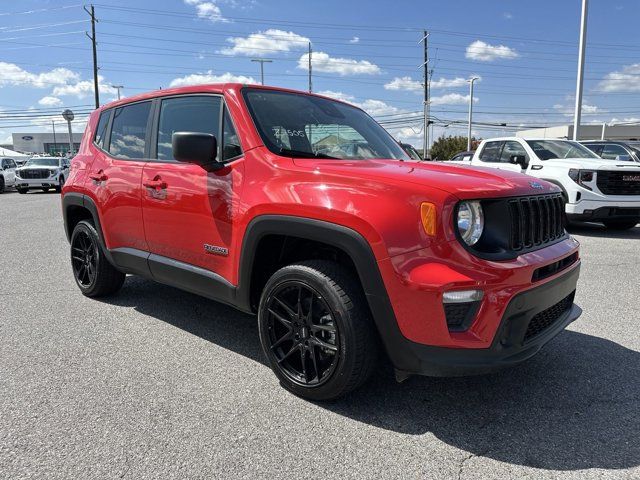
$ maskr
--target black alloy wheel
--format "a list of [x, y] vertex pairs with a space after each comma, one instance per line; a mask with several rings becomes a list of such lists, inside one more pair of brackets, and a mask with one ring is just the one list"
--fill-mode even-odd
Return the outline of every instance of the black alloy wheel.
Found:
[[262, 291], [258, 311], [258, 322], [261, 345], [271, 367], [282, 386], [296, 395], [315, 401], [332, 400], [345, 395], [363, 384], [377, 367], [379, 340], [363, 291], [356, 273], [331, 260], [315, 259], [284, 266], [272, 274]]
[[85, 288], [89, 288], [95, 283], [97, 271], [98, 253], [98, 247], [87, 231], [81, 231], [74, 237], [72, 245], [72, 264], [73, 270], [76, 280], [81, 287]]
[[318, 292], [306, 283], [299, 281], [289, 281], [281, 284], [267, 297], [267, 325], [270, 348], [280, 368], [294, 383], [305, 386], [317, 386], [326, 382], [335, 370], [339, 359], [340, 335], [332, 312], [326, 302]]

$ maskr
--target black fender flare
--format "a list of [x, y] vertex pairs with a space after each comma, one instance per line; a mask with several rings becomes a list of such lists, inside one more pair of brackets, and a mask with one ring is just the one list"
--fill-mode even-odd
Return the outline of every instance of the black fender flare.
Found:
[[105, 255], [110, 262], [115, 265], [110, 251], [106, 248], [106, 244], [101, 225], [97, 207], [92, 198], [84, 194], [73, 192], [69, 192], [64, 194], [62, 201], [63, 218], [65, 231], [68, 241], [70, 241], [72, 232], [69, 227], [68, 215], [69, 209], [72, 206], [82, 207], [91, 214], [95, 228], [98, 234], [100, 245]]
[[408, 369], [415, 363], [411, 350], [403, 347], [410, 341], [401, 333], [374, 254], [367, 240], [358, 232], [348, 227], [320, 220], [300, 217], [280, 215], [262, 215], [254, 218], [248, 225], [243, 238], [239, 268], [239, 280], [236, 295], [236, 305], [242, 310], [251, 311], [250, 296], [252, 271], [257, 247], [261, 239], [268, 235], [285, 235], [317, 241], [339, 248], [349, 255], [354, 264], [373, 318], [383, 344], [390, 359], [397, 369]]

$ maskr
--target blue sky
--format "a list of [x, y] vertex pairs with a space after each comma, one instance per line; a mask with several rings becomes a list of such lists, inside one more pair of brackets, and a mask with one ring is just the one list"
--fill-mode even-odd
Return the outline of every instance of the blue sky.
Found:
[[[581, 0], [531, 1], [500, 0], [484, 1], [317, 1], [217, 0], [109, 1], [95, 3], [102, 103], [116, 98], [113, 85], [123, 85], [123, 96], [175, 85], [232, 80], [259, 82], [259, 65], [250, 61], [257, 56], [273, 60], [265, 65], [265, 83], [303, 90], [307, 88], [307, 42], [313, 44], [313, 90], [355, 103], [383, 122], [396, 137], [419, 145], [422, 134], [419, 113], [422, 107], [422, 47], [419, 43], [422, 28], [428, 29], [434, 134], [466, 134], [465, 120], [468, 102], [468, 77], [479, 76], [474, 95], [475, 121], [486, 123], [507, 123], [508, 127], [477, 126], [473, 132], [482, 137], [505, 134], [522, 125], [528, 126], [570, 123], [573, 109]], [[88, 16], [74, 0], [2, 2], [0, 27], [0, 144], [13, 132], [47, 131], [59, 111], [70, 106], [79, 115], [73, 129], [80, 130], [93, 103], [90, 42], [84, 32], [89, 29]], [[640, 47], [637, 38], [640, 3], [636, 0], [590, 0], [585, 91], [584, 122], [637, 121], [640, 116]]]

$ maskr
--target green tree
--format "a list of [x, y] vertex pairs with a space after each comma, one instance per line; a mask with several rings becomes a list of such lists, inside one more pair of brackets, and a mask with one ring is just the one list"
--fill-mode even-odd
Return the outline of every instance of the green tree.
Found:
[[[446, 136], [442, 135], [434, 142], [431, 148], [430, 153], [431, 158], [435, 160], [448, 160], [457, 153], [462, 151], [466, 151], [467, 147], [467, 136]], [[478, 144], [474, 137], [472, 138], [472, 148]]]

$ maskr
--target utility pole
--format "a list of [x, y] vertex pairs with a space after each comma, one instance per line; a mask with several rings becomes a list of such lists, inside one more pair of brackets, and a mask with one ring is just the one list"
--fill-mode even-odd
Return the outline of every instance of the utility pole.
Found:
[[84, 5], [83, 8], [90, 16], [91, 18], [91, 28], [92, 34], [85, 33], [89, 39], [90, 38], [92, 42], [93, 62], [94, 90], [95, 104], [95, 108], [99, 108], [100, 104], [99, 97], [98, 72], [96, 39], [95, 26], [96, 20], [94, 11], [94, 7], [92, 4], [89, 11]]
[[312, 91], [312, 51], [311, 42], [309, 42], [308, 45], [308, 90], [310, 94]]
[[423, 102], [423, 158], [427, 159], [429, 156], [429, 92], [428, 49], [428, 39], [429, 33], [425, 30], [423, 30], [423, 36], [419, 43], [424, 42], [424, 62], [422, 65], [424, 71], [423, 76], [424, 97]]
[[119, 91], [125, 87], [122, 85], [111, 85], [111, 87], [117, 89], [117, 99], [120, 100], [121, 98], [121, 92]]
[[262, 85], [264, 85], [264, 63], [272, 63], [272, 60], [268, 59], [258, 58], [250, 60], [253, 62], [259, 62], [260, 64], [261, 84]]
[[474, 87], [474, 82], [480, 77], [473, 77], [469, 79], [470, 87], [469, 109], [468, 116], [468, 132], [467, 151], [471, 151], [472, 131], [472, 120]]
[[588, 5], [588, 0], [582, 0], [582, 12], [580, 34], [577, 80], [575, 102], [573, 139], [575, 141], [579, 140], [579, 131], [581, 119], [582, 98], [583, 92], [584, 70], [586, 42], [587, 27]]
[[55, 155], [57, 148], [56, 135], [55, 126], [55, 122], [56, 121], [52, 120], [53, 137], [54, 147], [54, 152], [53, 152]]

